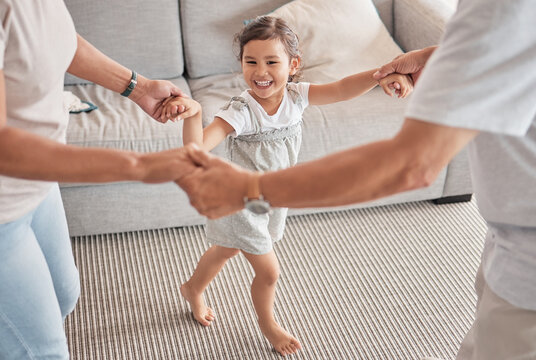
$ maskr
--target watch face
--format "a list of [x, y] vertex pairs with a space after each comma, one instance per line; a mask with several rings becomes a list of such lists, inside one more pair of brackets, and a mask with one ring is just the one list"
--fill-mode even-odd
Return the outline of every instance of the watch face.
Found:
[[246, 202], [245, 207], [250, 211], [255, 214], [265, 214], [269, 212], [270, 208], [269, 204], [265, 201], [257, 199], [255, 200], [250, 200]]

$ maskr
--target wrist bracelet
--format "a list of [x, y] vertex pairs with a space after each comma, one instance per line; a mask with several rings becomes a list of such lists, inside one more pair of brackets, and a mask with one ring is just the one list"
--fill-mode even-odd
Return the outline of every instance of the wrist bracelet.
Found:
[[129, 85], [127, 87], [121, 94], [123, 96], [128, 97], [137, 85], [137, 73], [133, 70], [132, 69], [132, 74]]

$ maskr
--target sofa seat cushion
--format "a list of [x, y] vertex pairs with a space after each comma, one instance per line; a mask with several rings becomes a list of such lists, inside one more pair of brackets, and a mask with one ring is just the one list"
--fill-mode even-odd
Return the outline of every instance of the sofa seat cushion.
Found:
[[[73, 145], [84, 147], [98, 147], [140, 152], [154, 152], [182, 146], [182, 123], [168, 122], [164, 124], [155, 121], [132, 101], [100, 86], [88, 84], [86, 85], [74, 85], [66, 86], [65, 90], [70, 91], [79, 98], [90, 102], [96, 105], [98, 109], [87, 113], [71, 114], [67, 132], [67, 143]], [[170, 80], [190, 96], [189, 87], [183, 77]], [[78, 186], [73, 184], [62, 184], [62, 186]]]

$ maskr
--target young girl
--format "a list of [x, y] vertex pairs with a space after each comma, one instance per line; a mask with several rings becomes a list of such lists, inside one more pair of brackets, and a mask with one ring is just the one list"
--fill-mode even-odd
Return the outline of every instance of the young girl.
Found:
[[[216, 114], [213, 122], [203, 130], [200, 105], [192, 99], [181, 97], [166, 102], [164, 113], [171, 118], [175, 109], [184, 107], [185, 111], [179, 115], [184, 119], [183, 137], [185, 145], [193, 141], [208, 152], [227, 137], [227, 155], [230, 160], [251, 170], [260, 171], [275, 170], [296, 165], [301, 142], [301, 124], [303, 111], [310, 104], [314, 105], [327, 104], [350, 99], [366, 93], [377, 85], [372, 75], [377, 69], [353, 75], [332, 83], [321, 85], [292, 82], [299, 70], [301, 61], [297, 37], [283, 20], [267, 16], [262, 16], [249, 23], [235, 38], [240, 47], [239, 58], [241, 62], [244, 78], [249, 88], [238, 97], [234, 97]], [[215, 316], [213, 310], [206, 306], [202, 293], [229, 259], [242, 252], [254, 269], [255, 276], [251, 285], [251, 295], [261, 331], [281, 355], [293, 354], [301, 347], [300, 342], [280, 326], [275, 320], [273, 310], [276, 283], [279, 276], [279, 264], [272, 247], [274, 242], [282, 238], [287, 210], [280, 208], [265, 214], [257, 214], [246, 210], [222, 219], [208, 221], [206, 229], [207, 239], [212, 245], [201, 258], [191, 278], [181, 286], [181, 294], [190, 303], [195, 319], [205, 326], [210, 325]], [[407, 96], [412, 90], [412, 80], [404, 75], [394, 74], [382, 80], [384, 91], [391, 93], [389, 87], [396, 88], [401, 98]]]

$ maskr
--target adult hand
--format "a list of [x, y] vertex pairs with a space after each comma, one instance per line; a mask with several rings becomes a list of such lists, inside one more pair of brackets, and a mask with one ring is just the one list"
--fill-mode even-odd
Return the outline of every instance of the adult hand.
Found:
[[[164, 123], [169, 120], [173, 120], [175, 119], [162, 118], [163, 104], [166, 99], [178, 96], [186, 96], [179, 88], [169, 81], [161, 80], [151, 80], [147, 79], [142, 76], [138, 76], [138, 85], [135, 90], [140, 90], [135, 92], [129, 97], [148, 114], [157, 121]], [[185, 110], [178, 106], [175, 113], [180, 113]]]
[[179, 181], [185, 176], [191, 173], [197, 169], [196, 163], [194, 163], [184, 147], [158, 152], [142, 154], [139, 158], [139, 169], [141, 169], [140, 180], [146, 183], [159, 183], [171, 181]]
[[247, 188], [248, 178], [252, 173], [202, 150], [194, 144], [188, 144], [186, 148], [191, 159], [198, 167], [192, 172], [175, 181], [188, 195], [190, 199], [190, 203], [202, 214], [212, 219], [231, 214], [244, 208], [244, 198], [247, 194]]
[[433, 46], [424, 49], [411, 51], [398, 56], [390, 62], [382, 66], [373, 76], [377, 80], [382, 79], [388, 75], [394, 73], [407, 74], [411, 76], [415, 85], [426, 63], [433, 52], [437, 47]]

